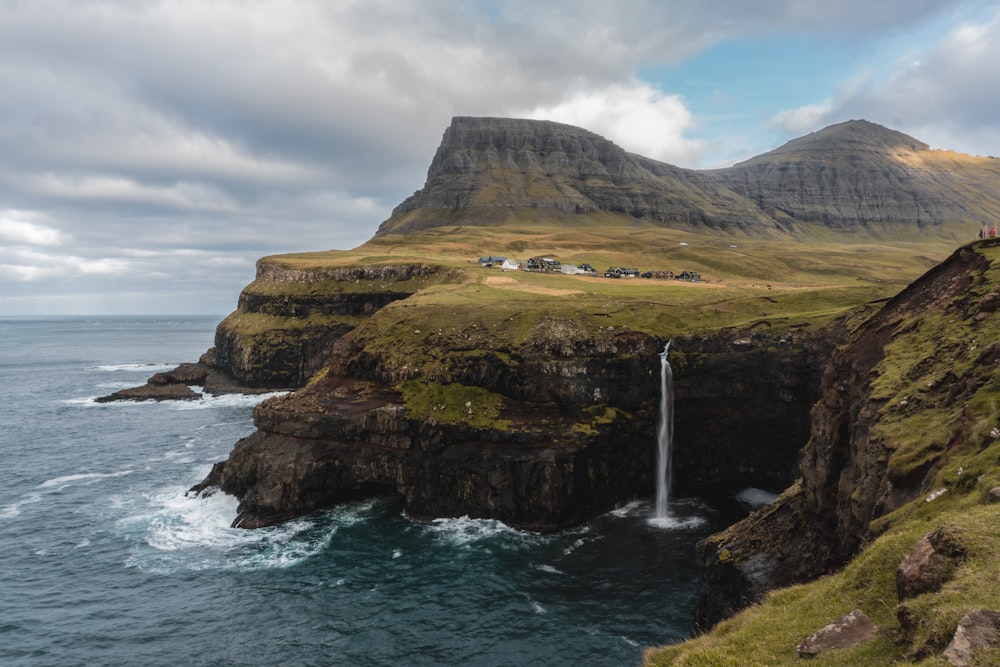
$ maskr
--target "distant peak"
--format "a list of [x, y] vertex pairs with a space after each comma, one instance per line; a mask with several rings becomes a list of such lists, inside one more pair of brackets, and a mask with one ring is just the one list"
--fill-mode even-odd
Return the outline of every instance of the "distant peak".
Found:
[[849, 150], [865, 152], [880, 152], [900, 150], [915, 151], [929, 150], [929, 145], [903, 133], [863, 119], [855, 119], [832, 125], [792, 140], [778, 148], [748, 161], [753, 162], [767, 157], [800, 152], [815, 151]]

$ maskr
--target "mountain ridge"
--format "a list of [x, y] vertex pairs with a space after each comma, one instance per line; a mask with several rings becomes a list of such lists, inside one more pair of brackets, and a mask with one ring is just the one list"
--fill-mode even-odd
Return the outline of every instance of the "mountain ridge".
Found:
[[460, 116], [453, 118], [431, 163], [424, 187], [405, 199], [380, 226], [375, 236], [411, 233], [441, 226], [498, 224], [502, 212], [517, 209], [545, 209], [581, 215], [608, 211], [672, 228], [733, 232], [764, 238], [794, 238], [833, 231], [883, 237], [944, 232], [959, 225], [967, 236], [975, 227], [1000, 219], [1000, 159], [975, 157], [930, 149], [928, 145], [910, 136], [866, 120], [849, 120], [797, 138], [775, 149], [726, 168], [709, 170], [686, 169], [635, 154], [584, 128], [542, 120]]

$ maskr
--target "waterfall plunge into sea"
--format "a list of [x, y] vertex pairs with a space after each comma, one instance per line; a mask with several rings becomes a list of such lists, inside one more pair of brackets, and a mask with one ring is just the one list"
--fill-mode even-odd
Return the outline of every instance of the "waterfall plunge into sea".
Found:
[[655, 522], [664, 523], [670, 518], [669, 505], [671, 474], [671, 452], [673, 436], [673, 398], [672, 371], [668, 359], [670, 340], [665, 345], [663, 352], [659, 355], [661, 360], [659, 418], [657, 440], [656, 481]]

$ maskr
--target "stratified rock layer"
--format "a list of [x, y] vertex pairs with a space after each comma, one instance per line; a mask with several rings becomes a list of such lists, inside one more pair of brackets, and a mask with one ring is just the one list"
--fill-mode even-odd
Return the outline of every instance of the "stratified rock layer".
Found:
[[600, 136], [580, 128], [552, 122], [520, 119], [456, 117], [448, 128], [429, 169], [425, 186], [398, 206], [376, 235], [404, 234], [439, 226], [495, 224], [505, 209], [555, 209], [565, 213], [587, 214], [599, 211], [621, 214], [672, 228], [707, 229], [765, 237], [791, 236], [819, 231], [900, 238], [960, 223], [990, 224], [1000, 217], [1000, 160], [930, 150], [925, 143], [868, 121], [848, 121], [794, 140], [777, 149], [725, 169], [701, 171], [680, 168], [628, 152]]
[[[504, 354], [510, 361], [484, 369], [453, 358], [445, 387], [474, 387], [497, 399], [501, 407], [486, 426], [474, 426], [478, 402], [466, 401], [469, 420], [440, 422], [431, 414], [412, 414], [394, 385], [406, 372], [384, 359], [374, 359], [357, 332], [337, 342], [328, 374], [295, 394], [266, 401], [254, 412], [258, 433], [238, 443], [231, 455], [199, 488], [217, 487], [242, 499], [236, 524], [246, 527], [266, 525], [352, 498], [391, 492], [403, 497], [408, 515], [417, 519], [463, 515], [494, 518], [518, 527], [547, 531], [573, 525], [627, 500], [652, 493], [660, 340], [634, 331], [593, 339], [551, 320], [541, 327], [547, 332]], [[834, 341], [828, 335], [728, 333], [707, 338], [674, 340], [671, 350], [678, 369], [676, 391], [678, 445], [674, 457], [678, 493], [705, 494], [715, 489], [752, 485], [779, 489], [791, 482], [796, 456], [808, 432], [808, 408], [818, 395], [818, 365]], [[482, 359], [488, 350], [470, 350], [468, 359]]]

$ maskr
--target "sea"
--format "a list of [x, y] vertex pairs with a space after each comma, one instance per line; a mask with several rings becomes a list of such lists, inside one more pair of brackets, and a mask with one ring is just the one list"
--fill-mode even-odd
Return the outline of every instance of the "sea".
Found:
[[733, 518], [699, 500], [674, 501], [669, 521], [651, 521], [653, 500], [640, 497], [583, 525], [550, 535], [519, 531], [496, 521], [459, 517], [420, 523], [409, 520], [398, 498], [372, 498], [340, 506], [268, 529], [231, 529], [238, 501], [221, 493], [205, 499], [187, 493], [238, 440], [253, 432], [252, 409], [264, 396], [207, 396], [195, 401], [97, 403], [94, 398], [143, 383], [152, 374], [195, 359], [212, 345], [217, 317], [105, 317], [3, 318], [0, 322], [0, 664], [32, 666], [101, 665], [373, 665], [637, 665], [646, 647], [683, 640], [690, 632], [699, 583], [693, 555], [695, 543]]

